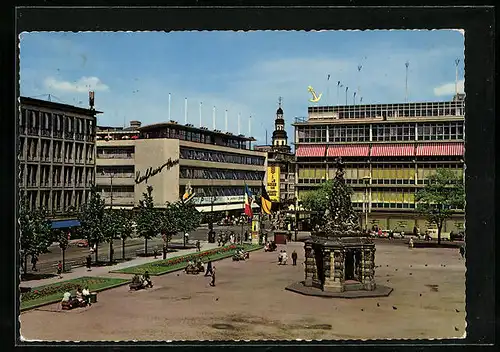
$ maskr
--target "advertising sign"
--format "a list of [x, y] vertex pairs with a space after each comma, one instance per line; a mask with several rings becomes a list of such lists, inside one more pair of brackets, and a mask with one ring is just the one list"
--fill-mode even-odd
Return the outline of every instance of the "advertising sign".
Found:
[[267, 192], [269, 196], [271, 201], [279, 203], [280, 201], [280, 167], [278, 166], [269, 166], [267, 172]]

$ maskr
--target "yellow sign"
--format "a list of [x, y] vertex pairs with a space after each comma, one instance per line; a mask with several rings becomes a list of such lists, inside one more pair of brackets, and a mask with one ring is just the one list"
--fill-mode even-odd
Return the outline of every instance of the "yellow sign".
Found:
[[269, 166], [267, 172], [267, 192], [271, 201], [274, 202], [280, 202], [280, 167], [278, 166]]
[[314, 103], [318, 102], [321, 98], [322, 97], [322, 93], [321, 92], [318, 96], [313, 88], [314, 87], [308, 86], [308, 90], [312, 95], [312, 99], [309, 99], [309, 101]]

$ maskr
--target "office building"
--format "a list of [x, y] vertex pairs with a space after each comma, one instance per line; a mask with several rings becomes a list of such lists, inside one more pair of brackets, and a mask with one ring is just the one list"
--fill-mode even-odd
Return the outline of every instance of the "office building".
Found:
[[95, 136], [96, 114], [100, 113], [92, 108], [88, 109], [54, 102], [25, 97], [21, 97], [18, 130], [18, 149], [19, 183], [20, 195], [27, 198], [29, 206], [33, 209], [43, 207], [48, 211], [53, 218], [65, 217], [71, 208], [77, 209], [88, 199], [89, 189], [94, 180], [95, 164]]
[[147, 185], [153, 185], [153, 195], [156, 206], [161, 207], [170, 202], [178, 201], [189, 187], [194, 194], [193, 201], [201, 212], [219, 212], [239, 215], [243, 211], [245, 183], [255, 193], [260, 193], [260, 186], [266, 172], [266, 153], [250, 150], [253, 138], [204, 128], [197, 128], [190, 124], [182, 125], [174, 121], [143, 126], [137, 121], [132, 121], [130, 127], [124, 128], [99, 127], [97, 134], [97, 163], [96, 180], [108, 206], [127, 208], [132, 208], [138, 204]]
[[[441, 168], [452, 169], [458, 177], [464, 174], [464, 95], [458, 95], [452, 101], [391, 104], [308, 107], [308, 118], [296, 118], [295, 124], [297, 195], [298, 199], [327, 179], [331, 179], [335, 176], [334, 162], [337, 157], [341, 157], [345, 164], [345, 181], [353, 187], [352, 201], [359, 212], [364, 228], [366, 212], [368, 212], [368, 229], [377, 224], [380, 228], [392, 230], [412, 231], [414, 224], [423, 231], [432, 226], [416, 212], [415, 197], [416, 192], [427, 184], [427, 178]], [[463, 230], [464, 224], [464, 210], [457, 210], [453, 217], [445, 223], [443, 232]]]

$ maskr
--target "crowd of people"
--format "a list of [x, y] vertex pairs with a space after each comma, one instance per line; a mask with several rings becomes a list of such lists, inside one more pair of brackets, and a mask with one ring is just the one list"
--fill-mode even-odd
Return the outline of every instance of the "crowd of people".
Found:
[[70, 292], [65, 292], [62, 299], [61, 303], [63, 309], [70, 309], [78, 307], [84, 307], [91, 304], [91, 299], [90, 301], [91, 294], [87, 286], [82, 290], [81, 286], [78, 286], [74, 297]]

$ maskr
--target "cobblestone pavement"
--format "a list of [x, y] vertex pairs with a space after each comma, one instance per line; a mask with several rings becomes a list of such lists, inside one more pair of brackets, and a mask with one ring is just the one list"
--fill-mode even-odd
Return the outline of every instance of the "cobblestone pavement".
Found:
[[465, 336], [465, 264], [456, 249], [414, 249], [382, 243], [377, 245], [376, 260], [376, 282], [393, 287], [394, 291], [389, 297], [360, 299], [335, 299], [305, 296], [284, 290], [291, 282], [303, 280], [303, 243], [292, 243], [286, 245], [288, 254], [295, 248], [299, 255], [299, 265], [277, 266], [277, 252], [266, 253], [262, 250], [251, 253], [249, 261], [237, 262], [226, 259], [215, 264], [217, 270], [216, 287], [209, 286], [210, 278], [177, 272], [153, 278], [155, 285], [153, 289], [131, 292], [124, 286], [99, 293], [98, 302], [90, 307], [71, 311], [61, 311], [56, 304], [25, 312], [20, 315], [21, 333], [25, 339], [90, 341], [157, 340], [182, 340], [337, 339], [366, 339], [451, 338]]

